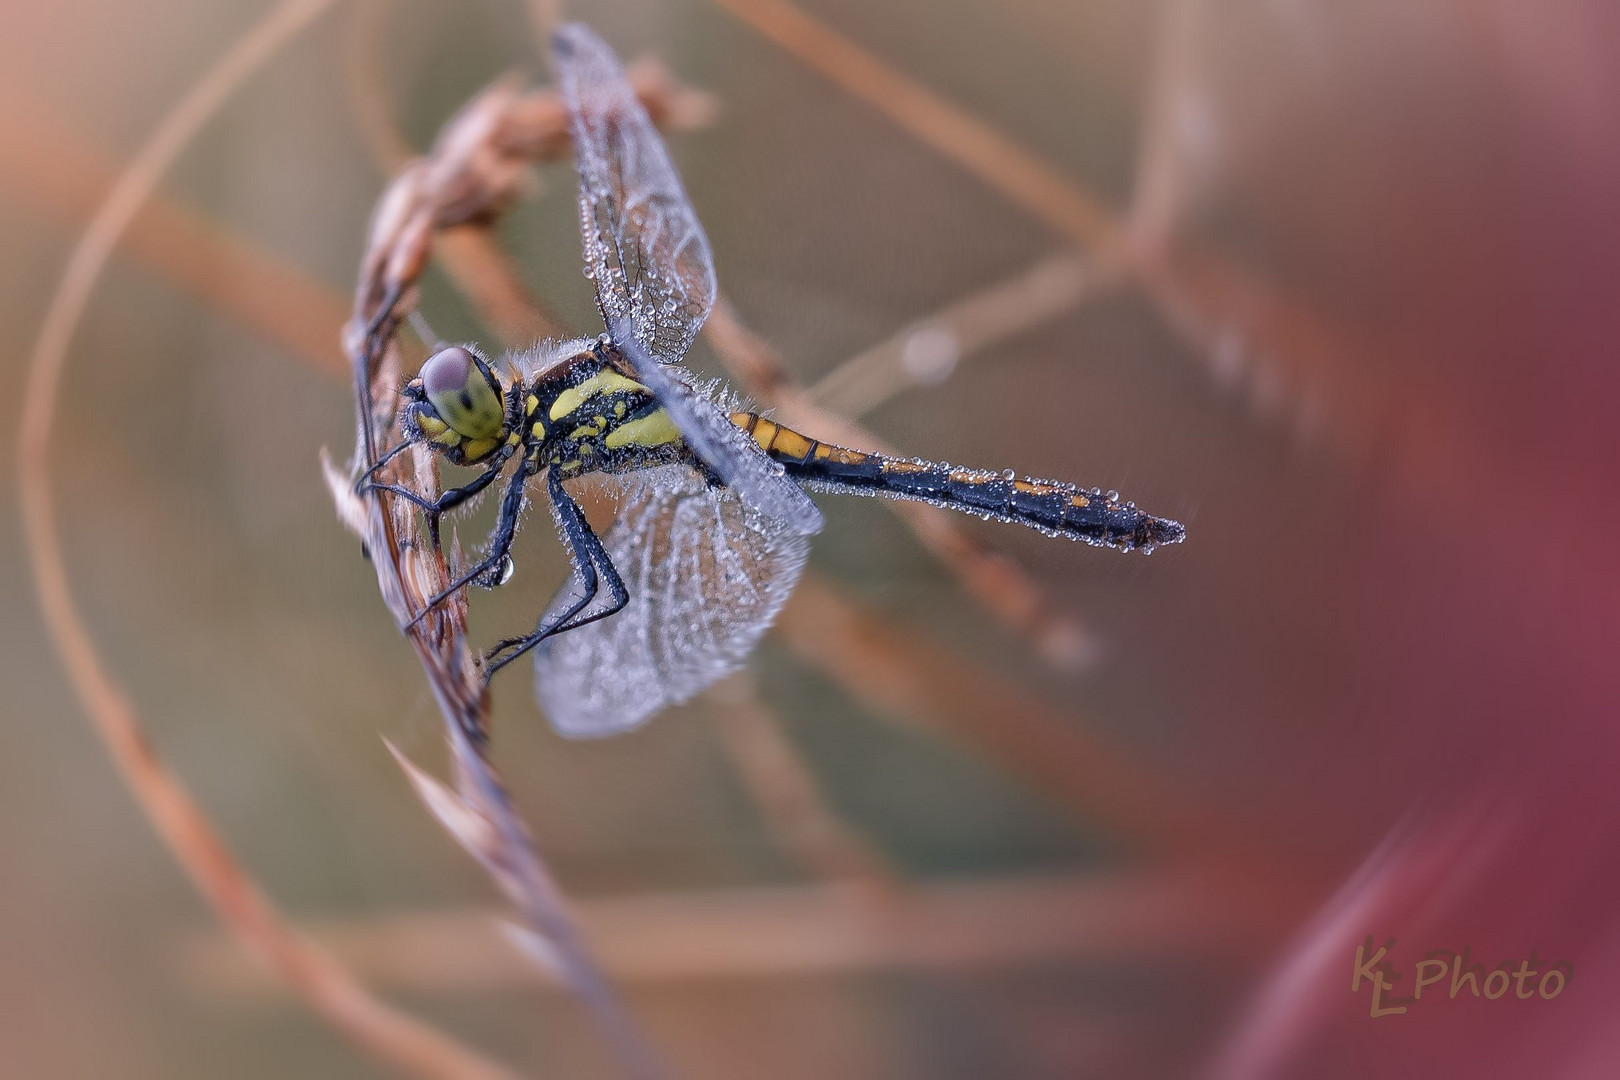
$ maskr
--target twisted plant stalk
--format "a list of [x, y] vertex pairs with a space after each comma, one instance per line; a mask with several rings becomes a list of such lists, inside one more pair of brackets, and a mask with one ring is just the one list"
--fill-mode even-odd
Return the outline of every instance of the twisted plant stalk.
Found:
[[[568, 147], [563, 104], [549, 91], [520, 92], [509, 80], [484, 91], [447, 124], [430, 153], [405, 165], [383, 193], [374, 213], [344, 343], [355, 374], [357, 421], [355, 468], [347, 475], [324, 463], [340, 518], [361, 537], [375, 566], [381, 597], [418, 656], [445, 720], [454, 780], [446, 786], [394, 752], [420, 796], [456, 840], [480, 861], [537, 934], [559, 975], [585, 1003], [628, 1075], [651, 1078], [664, 1072], [578, 934], [559, 890], [486, 754], [489, 741], [489, 698], [467, 640], [467, 603], [459, 591], [420, 620], [429, 598], [440, 593], [460, 570], [430, 540], [409, 503], [355, 494], [352, 477], [376, 464], [379, 448], [396, 444], [402, 435], [390, 404], [403, 377], [395, 331], [415, 307], [416, 288], [440, 233], [494, 218], [520, 195], [535, 161], [556, 156]], [[379, 477], [426, 491], [439, 489], [436, 457], [418, 445], [383, 467]], [[643, 84], [643, 97], [655, 117], [666, 116], [678, 98], [669, 83]]]

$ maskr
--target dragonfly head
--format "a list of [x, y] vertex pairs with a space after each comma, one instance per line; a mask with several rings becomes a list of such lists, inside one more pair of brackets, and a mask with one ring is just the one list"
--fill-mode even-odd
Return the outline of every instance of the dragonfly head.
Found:
[[405, 388], [404, 418], [408, 429], [458, 464], [474, 463], [489, 456], [501, 445], [507, 436], [508, 421], [501, 385], [481, 356], [465, 346], [449, 346], [436, 352], [425, 361], [418, 375]]

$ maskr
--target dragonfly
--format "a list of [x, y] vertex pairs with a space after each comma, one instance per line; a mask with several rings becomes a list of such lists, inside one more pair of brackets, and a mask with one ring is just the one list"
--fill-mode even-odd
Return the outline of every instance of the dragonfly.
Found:
[[[606, 331], [596, 338], [543, 343], [494, 364], [472, 343], [437, 347], [403, 391], [399, 419], [404, 441], [384, 454], [367, 476], [410, 446], [424, 444], [451, 464], [481, 469], [474, 479], [430, 498], [402, 485], [371, 480], [369, 487], [405, 498], [424, 511], [436, 541], [440, 518], [506, 476], [496, 521], [481, 556], [459, 572], [416, 619], [468, 585], [495, 588], [511, 577], [513, 539], [534, 487], [542, 484], [574, 572], [529, 633], [500, 641], [481, 661], [485, 679], [532, 651], [536, 698], [556, 729], [567, 737], [605, 736], [633, 728], [667, 706], [683, 703], [743, 663], [793, 590], [824, 517], [806, 491], [917, 500], [1097, 545], [1146, 551], [1184, 539], [1184, 527], [1093, 488], [849, 449], [810, 437], [747, 408], [679, 366], [715, 303], [717, 288], [712, 252], [671, 160], [610, 47], [583, 24], [558, 29], [551, 44], [576, 156], [583, 257]], [[618, 481], [619, 516], [603, 538], [590, 525], [568, 486], [579, 478], [604, 475]]]

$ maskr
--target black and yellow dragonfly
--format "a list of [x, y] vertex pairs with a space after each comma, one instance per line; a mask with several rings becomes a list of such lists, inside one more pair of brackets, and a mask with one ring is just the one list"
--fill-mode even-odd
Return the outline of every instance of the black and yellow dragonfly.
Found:
[[[374, 484], [412, 501], [428, 514], [436, 537], [438, 516], [469, 500], [511, 469], [487, 549], [427, 609], [468, 584], [496, 587], [510, 574], [510, 548], [534, 478], [541, 477], [576, 572], [530, 633], [500, 642], [484, 661], [485, 677], [535, 649], [537, 697], [558, 730], [569, 736], [600, 736], [631, 728], [665, 706], [690, 698], [743, 662], [791, 592], [824, 519], [804, 489], [920, 500], [1094, 544], [1145, 551], [1184, 539], [1183, 527], [1091, 488], [862, 452], [824, 443], [725, 401], [720, 390], [702, 388], [679, 365], [712, 307], [717, 288], [710, 248], [665, 149], [609, 47], [585, 26], [571, 24], [554, 35], [553, 48], [576, 154], [585, 267], [608, 332], [598, 338], [546, 343], [509, 357], [503, 375], [469, 344], [438, 348], [404, 390], [402, 446], [425, 443], [453, 464], [483, 469], [474, 480], [430, 499], [399, 485]], [[605, 538], [598, 538], [565, 485], [590, 473], [618, 478], [620, 514]]]

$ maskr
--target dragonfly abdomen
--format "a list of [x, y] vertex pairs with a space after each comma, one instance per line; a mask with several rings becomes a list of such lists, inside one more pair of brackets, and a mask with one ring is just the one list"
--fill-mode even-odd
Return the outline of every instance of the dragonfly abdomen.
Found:
[[1118, 493], [1084, 489], [1072, 484], [1018, 477], [1011, 469], [1000, 473], [961, 468], [944, 463], [890, 457], [845, 448], [819, 441], [751, 412], [735, 412], [729, 418], [752, 437], [792, 478], [823, 490], [916, 500], [1038, 529], [1048, 534], [1081, 540], [1095, 545], [1145, 549], [1182, 540], [1185, 532], [1179, 523], [1150, 515], [1129, 502], [1120, 502]]

